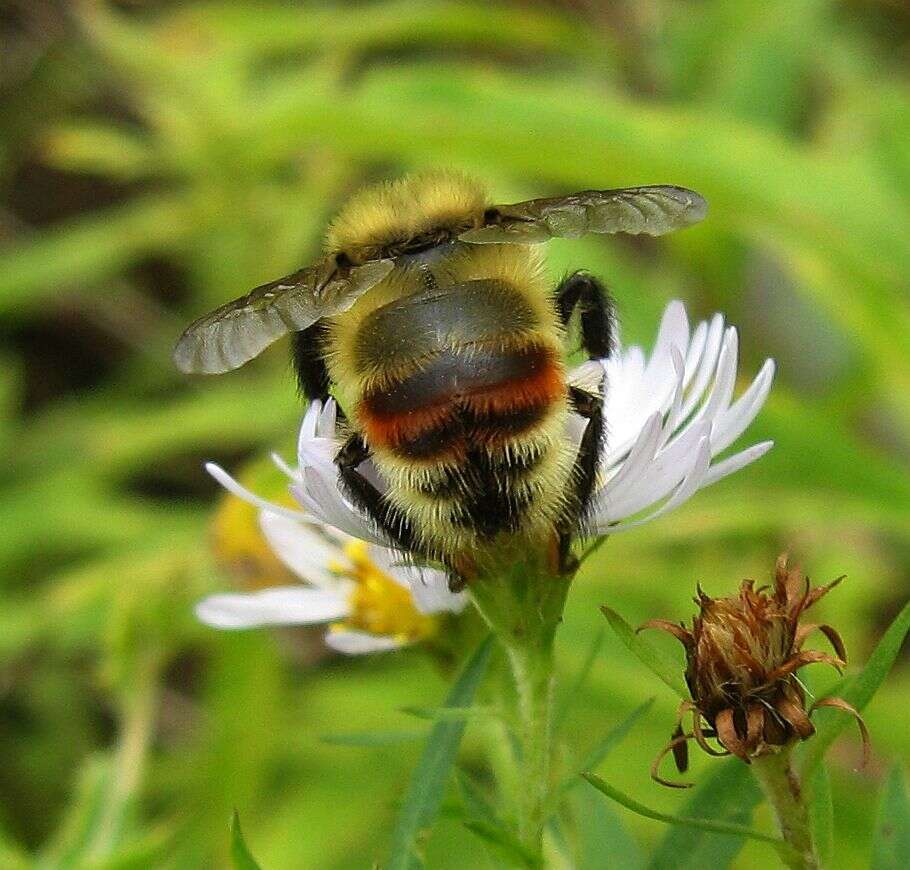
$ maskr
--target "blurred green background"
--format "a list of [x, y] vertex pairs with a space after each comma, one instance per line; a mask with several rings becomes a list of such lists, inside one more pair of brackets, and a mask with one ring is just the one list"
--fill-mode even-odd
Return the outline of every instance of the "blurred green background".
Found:
[[[171, 366], [169, 350], [181, 327], [207, 309], [308, 261], [333, 210], [362, 183], [417, 167], [456, 167], [481, 175], [501, 202], [591, 187], [673, 182], [698, 189], [712, 205], [704, 225], [664, 239], [599, 238], [551, 244], [552, 273], [585, 266], [606, 278], [618, 300], [624, 339], [650, 344], [664, 303], [682, 297], [694, 319], [722, 310], [740, 328], [744, 379], [772, 355], [780, 370], [770, 401], [747, 437], [776, 439], [772, 454], [661, 521], [610, 541], [579, 577], [561, 634], [560, 669], [576, 672], [602, 625], [596, 606], [607, 601], [631, 620], [688, 617], [695, 583], [724, 594], [742, 577], [767, 578], [778, 552], [789, 551], [818, 582], [846, 572], [849, 580], [819, 606], [819, 615], [839, 627], [855, 662], [861, 662], [910, 591], [910, 96], [910, 12], [902, 0], [645, 0], [538, 2], [189, 3], [10, 0], [0, 11], [0, 444], [0, 556], [3, 590], [0, 624], [0, 866], [83, 867], [224, 867], [230, 810], [238, 807], [250, 846], [265, 868], [363, 868], [380, 856], [419, 744], [366, 748], [327, 745], [319, 735], [345, 729], [420, 729], [397, 708], [443, 697], [447, 678], [420, 649], [359, 660], [326, 657], [316, 632], [219, 633], [196, 624], [190, 609], [199, 596], [243, 582], [222, 566], [240, 530], [219, 526], [220, 561], [210, 545], [218, 488], [200, 469], [204, 458], [236, 469], [292, 442], [300, 411], [283, 347], [236, 373], [211, 380], [182, 378]], [[647, 766], [670, 732], [675, 699], [610, 636], [568, 722], [568, 735], [582, 749], [652, 694], [657, 702], [599, 773], [649, 805], [678, 811], [686, 797], [650, 783]], [[831, 751], [837, 868], [866, 866], [879, 784], [889, 766], [910, 751], [907, 709], [910, 674], [904, 659], [866, 714], [875, 747], [870, 768], [854, 773], [859, 741], [851, 730]], [[495, 866], [456, 819], [443, 820], [428, 846], [431, 867]], [[612, 808], [645, 853], [666, 833], [661, 825]], [[738, 869], [767, 866], [765, 853], [751, 844], [731, 860]], [[471, 723], [464, 750], [478, 759], [486, 725]], [[696, 776], [710, 770], [711, 760], [695, 758]]]

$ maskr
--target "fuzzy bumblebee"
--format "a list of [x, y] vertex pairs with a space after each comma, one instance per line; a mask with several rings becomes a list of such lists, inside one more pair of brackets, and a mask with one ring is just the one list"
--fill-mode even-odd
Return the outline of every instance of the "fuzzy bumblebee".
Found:
[[[752, 580], [743, 581], [737, 596], [713, 599], [700, 590], [695, 600], [700, 609], [690, 628], [663, 620], [650, 620], [639, 628], [656, 628], [675, 636], [684, 646], [687, 659], [686, 680], [692, 700], [681, 703], [676, 729], [670, 742], [653, 762], [652, 778], [670, 787], [689, 787], [660, 777], [657, 770], [662, 759], [672, 751], [680, 773], [688, 768], [687, 742], [692, 739], [711, 756], [733, 754], [748, 763], [751, 758], [771, 753], [795, 741], [810, 738], [816, 731], [810, 719], [813, 710], [822, 706], [835, 707], [856, 717], [863, 737], [864, 754], [868, 752], [868, 732], [857, 710], [841, 698], [829, 697], [816, 701], [806, 710], [806, 692], [796, 674], [805, 664], [826, 663], [840, 671], [846, 664], [846, 650], [838, 632], [831, 625], [799, 622], [804, 613], [843, 579], [812, 589], [798, 568], [789, 568], [784, 555], [776, 563], [773, 587], [755, 589]], [[805, 642], [816, 630], [826, 636], [837, 655], [802, 648]], [[681, 723], [687, 712], [692, 714], [692, 730], [685, 733]], [[714, 737], [723, 749], [717, 750], [707, 742]]]
[[[707, 207], [698, 193], [670, 186], [594, 191], [503, 206], [492, 206], [480, 185], [459, 173], [431, 172], [364, 189], [347, 204], [328, 229], [324, 256], [317, 262], [222, 307], [192, 324], [176, 344], [175, 363], [186, 372], [218, 373], [240, 366], [282, 335], [293, 331], [294, 361], [301, 389], [310, 399], [325, 399], [333, 390], [347, 415], [350, 435], [336, 456], [340, 482], [349, 499], [368, 515], [393, 546], [416, 557], [445, 564], [455, 586], [462, 584], [485, 556], [509, 547], [551, 541], [564, 563], [572, 537], [580, 531], [595, 483], [604, 432], [600, 386], [590, 390], [567, 384], [563, 355], [564, 331], [574, 310], [579, 310], [582, 345], [591, 358], [608, 358], [613, 347], [612, 304], [602, 283], [582, 270], [567, 277], [554, 289], [547, 285], [538, 244], [556, 236], [576, 237], [589, 232], [661, 234], [701, 220]], [[565, 437], [567, 419], [573, 411], [587, 420], [580, 444]]]

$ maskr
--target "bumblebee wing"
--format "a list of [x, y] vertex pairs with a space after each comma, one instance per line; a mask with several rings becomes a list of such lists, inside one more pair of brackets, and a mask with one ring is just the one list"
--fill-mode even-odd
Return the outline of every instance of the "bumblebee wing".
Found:
[[333, 257], [327, 257], [279, 280], [259, 286], [246, 295], [222, 306], [191, 324], [178, 340], [172, 355], [177, 368], [186, 373], [221, 373], [237, 368], [256, 356], [269, 345], [286, 333], [304, 329], [323, 317], [334, 315], [348, 309], [361, 296], [388, 275], [395, 263], [388, 259], [371, 261], [359, 266], [339, 267]]
[[659, 235], [697, 223], [705, 217], [707, 204], [703, 197], [694, 191], [676, 186], [646, 186], [632, 188], [596, 191], [585, 191], [561, 197], [537, 199], [511, 205], [496, 206], [487, 211], [485, 225], [460, 234], [460, 240], [477, 244], [500, 243], [533, 244], [545, 242], [554, 237], [576, 238], [589, 233], [619, 233]]

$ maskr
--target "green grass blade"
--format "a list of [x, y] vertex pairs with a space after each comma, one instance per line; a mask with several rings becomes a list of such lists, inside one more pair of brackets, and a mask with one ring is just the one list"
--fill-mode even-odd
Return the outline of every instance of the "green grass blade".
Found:
[[560, 785], [556, 793], [557, 798], [564, 796], [567, 792], [582, 782], [578, 774], [596, 769], [616, 746], [620, 743], [636, 724], [650, 709], [655, 699], [650, 698], [638, 707], [618, 725], [610, 731], [587, 753], [583, 759], [573, 765], [573, 772]]
[[[414, 772], [393, 833], [389, 860], [386, 870], [406, 870], [419, 865], [415, 851], [420, 834], [430, 827], [438, 812], [452, 766], [456, 757], [466, 723], [462, 718], [455, 721], [439, 721], [433, 726], [423, 753]], [[491, 635], [483, 641], [462, 670], [446, 699], [445, 707], [464, 707], [470, 704], [486, 670], [492, 650], [493, 639]]]
[[816, 770], [809, 785], [810, 800], [809, 807], [810, 823], [816, 848], [823, 866], [828, 866], [833, 849], [834, 819], [830, 779], [825, 764], [820, 764]]
[[873, 840], [871, 870], [902, 870], [910, 866], [910, 805], [907, 794], [904, 773], [901, 764], [895, 764], [884, 783]]
[[581, 696], [586, 685], [592, 669], [597, 660], [605, 638], [605, 632], [602, 627], [597, 633], [579, 670], [575, 677], [563, 693], [554, 715], [553, 728], [555, 733], [559, 732], [574, 704]]
[[540, 859], [528, 850], [513, 833], [501, 826], [484, 820], [476, 819], [470, 819], [464, 822], [466, 828], [482, 840], [487, 847], [503, 867], [516, 867], [532, 870], [542, 867]]
[[230, 829], [231, 835], [230, 856], [234, 870], [261, 870], [260, 866], [253, 857], [246, 844], [242, 832], [238, 813], [235, 809], [231, 821]]
[[[737, 760], [715, 763], [711, 772], [690, 794], [680, 813], [686, 817], [716, 820], [746, 825], [751, 822], [752, 812], [761, 800], [761, 794], [747, 766]], [[737, 836], [718, 836], [704, 830], [680, 826], [674, 826], [669, 828], [651, 857], [647, 870], [700, 870], [706, 866], [716, 870], [728, 867], [744, 845], [746, 837]]]
[[630, 625], [613, 609], [605, 605], [600, 608], [613, 630], [625, 645], [645, 666], [678, 695], [684, 699], [689, 699], [689, 694], [680, 675], [682, 669], [680, 665], [655, 647], [632, 629]]
[[320, 736], [320, 741], [330, 745], [365, 748], [372, 747], [389, 746], [418, 741], [426, 737], [426, 732], [417, 730], [384, 730], [382, 731], [365, 731], [325, 734]]
[[[842, 698], [862, 712], [882, 684], [895, 661], [910, 629], [910, 603], [908, 603], [894, 620], [875, 648], [866, 665], [860, 673], [844, 681], [833, 690], [832, 694]], [[813, 718], [818, 733], [806, 743], [800, 764], [800, 770], [804, 779], [808, 779], [822, 759], [832, 743], [846, 727], [856, 727], [853, 718], [839, 711], [828, 709], [819, 709]]]
[[711, 833], [746, 838], [772, 844], [778, 847], [785, 843], [779, 838], [767, 835], [740, 824], [716, 820], [666, 814], [649, 808], [627, 795], [611, 786], [595, 774], [587, 773], [581, 775], [604, 795], [641, 816], [668, 824], [681, 826]]
[[644, 858], [638, 845], [623, 825], [614, 809], [608, 802], [594, 799], [592, 791], [587, 786], [573, 796], [572, 805], [577, 834], [577, 870], [601, 870], [605, 867], [616, 867], [625, 870], [640, 870], [644, 865]]

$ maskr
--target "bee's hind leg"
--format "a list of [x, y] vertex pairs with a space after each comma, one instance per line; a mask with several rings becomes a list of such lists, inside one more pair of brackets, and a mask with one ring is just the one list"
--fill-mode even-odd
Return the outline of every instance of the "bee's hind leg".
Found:
[[570, 510], [558, 529], [558, 556], [561, 573], [573, 572], [577, 566], [571, 552], [572, 541], [583, 527], [589, 511], [596, 484], [605, 433], [602, 398], [575, 387], [569, 387], [569, 399], [574, 410], [588, 421], [575, 459], [572, 478], [573, 494]]
[[371, 450], [359, 433], [354, 433], [348, 439], [335, 456], [335, 463], [339, 470], [339, 477], [341, 488], [354, 505], [369, 517], [394, 546], [405, 552], [415, 552], [417, 544], [416, 536], [411, 524], [401, 511], [391, 504], [375, 486], [357, 470], [359, 465], [371, 457]]
[[563, 279], [556, 289], [556, 306], [558, 315], [563, 325], [567, 325], [574, 310], [579, 307], [582, 344], [591, 359], [609, 358], [614, 350], [615, 317], [612, 299], [605, 285], [587, 271], [578, 271]]

